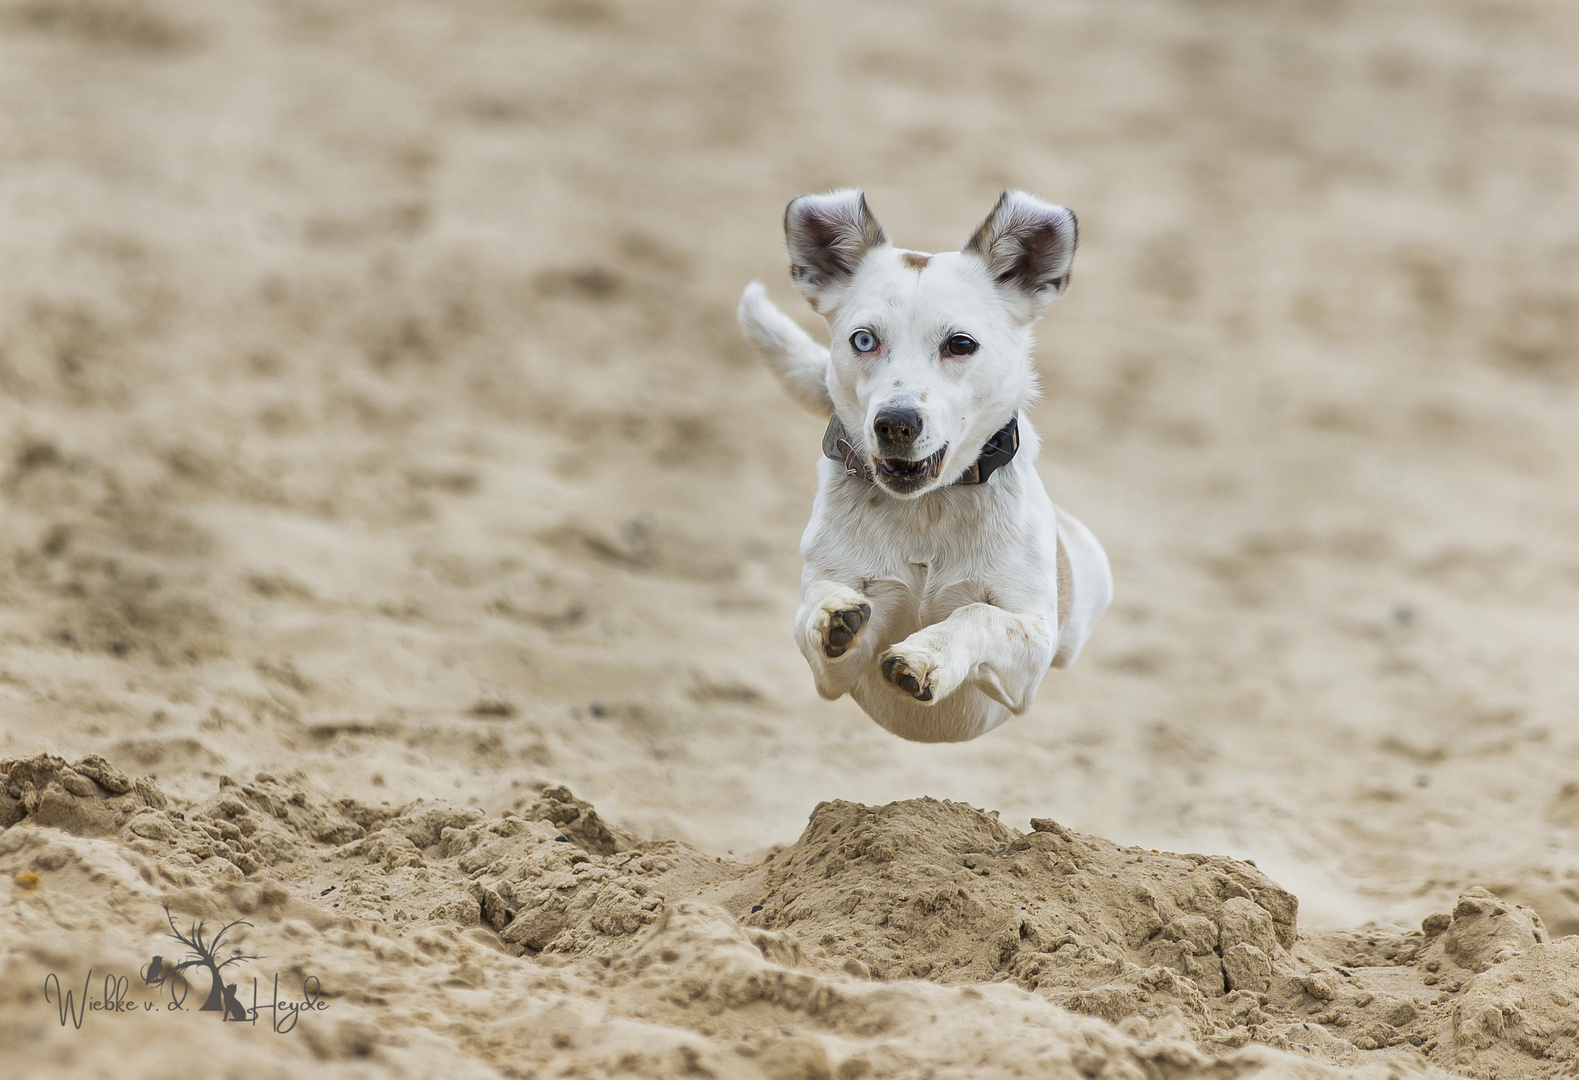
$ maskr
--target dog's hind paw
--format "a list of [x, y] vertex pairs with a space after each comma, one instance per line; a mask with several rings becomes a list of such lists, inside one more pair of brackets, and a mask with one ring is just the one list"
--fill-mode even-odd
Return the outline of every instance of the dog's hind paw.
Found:
[[883, 657], [880, 665], [883, 676], [887, 681], [919, 702], [930, 703], [934, 700], [934, 668], [891, 652]]
[[871, 616], [871, 606], [864, 602], [858, 602], [854, 607], [835, 609], [825, 609], [823, 613], [825, 617], [822, 636], [823, 653], [830, 658], [837, 658], [843, 655]]

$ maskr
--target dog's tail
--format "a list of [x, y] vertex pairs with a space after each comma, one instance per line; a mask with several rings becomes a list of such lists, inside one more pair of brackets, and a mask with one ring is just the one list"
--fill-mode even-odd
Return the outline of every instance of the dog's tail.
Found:
[[744, 291], [736, 314], [745, 338], [758, 350], [791, 397], [804, 407], [822, 417], [832, 416], [833, 406], [827, 385], [830, 357], [829, 350], [815, 341], [798, 325], [774, 305], [759, 282], [751, 282]]

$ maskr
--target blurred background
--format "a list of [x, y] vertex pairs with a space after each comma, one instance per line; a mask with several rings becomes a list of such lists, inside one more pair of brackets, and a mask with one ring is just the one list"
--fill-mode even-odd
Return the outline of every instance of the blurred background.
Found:
[[[1579, 8], [1562, 0], [1057, 0], [1005, 3], [231, 0], [4, 0], [0, 34], [0, 755], [97, 753], [176, 794], [207, 797], [220, 775], [265, 769], [363, 800], [443, 798], [501, 810], [561, 780], [619, 824], [736, 855], [794, 839], [818, 800], [963, 799], [1022, 827], [1034, 813], [1129, 844], [1248, 857], [1300, 897], [1307, 926], [1421, 916], [1475, 883], [1537, 907], [1554, 933], [1579, 932], [1579, 439]], [[965, 746], [910, 746], [877, 729], [851, 701], [821, 702], [789, 633], [822, 424], [796, 409], [738, 339], [732, 309], [753, 277], [810, 328], [816, 321], [787, 286], [779, 215], [795, 193], [860, 185], [896, 243], [923, 250], [958, 248], [1008, 185], [1075, 208], [1083, 229], [1073, 288], [1040, 326], [1042, 473], [1055, 500], [1092, 526], [1113, 558], [1118, 598], [1075, 669], [1050, 675], [1029, 714]]]

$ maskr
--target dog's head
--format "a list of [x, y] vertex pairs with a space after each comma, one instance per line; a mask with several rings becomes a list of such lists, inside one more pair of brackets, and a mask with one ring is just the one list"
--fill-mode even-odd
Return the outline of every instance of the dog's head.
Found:
[[830, 394], [841, 422], [871, 464], [876, 481], [893, 497], [912, 498], [953, 482], [975, 461], [984, 443], [1036, 394], [1031, 327], [1045, 307], [1067, 289], [1078, 228], [1073, 212], [1018, 191], [1008, 191], [960, 251], [929, 255], [895, 248], [868, 209], [862, 191], [849, 189], [795, 198], [786, 208], [785, 229], [794, 285], [828, 322], [831, 338]]

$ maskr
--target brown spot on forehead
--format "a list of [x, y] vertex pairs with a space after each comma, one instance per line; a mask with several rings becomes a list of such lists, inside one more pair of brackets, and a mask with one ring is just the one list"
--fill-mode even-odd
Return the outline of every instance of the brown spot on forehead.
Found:
[[901, 258], [903, 263], [906, 267], [919, 272], [928, 265], [932, 256], [916, 252], [908, 251], [902, 253]]

